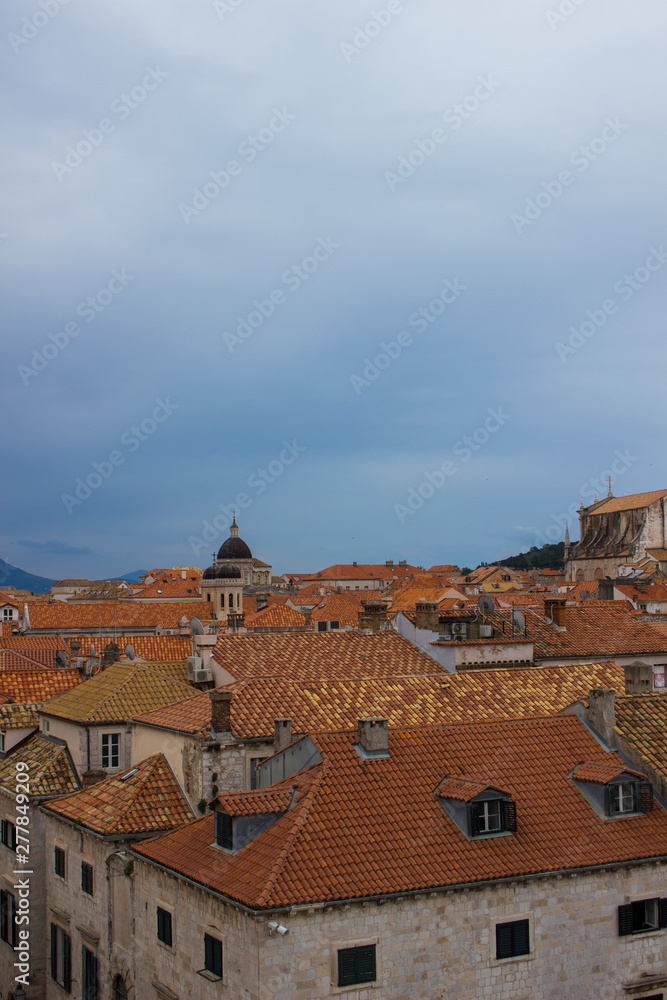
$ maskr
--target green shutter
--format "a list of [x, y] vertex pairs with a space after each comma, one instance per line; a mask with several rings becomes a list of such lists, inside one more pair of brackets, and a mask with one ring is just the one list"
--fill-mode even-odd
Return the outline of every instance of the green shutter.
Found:
[[356, 982], [356, 968], [355, 949], [342, 949], [338, 951], [338, 987], [352, 985]]
[[639, 783], [639, 801], [638, 806], [640, 811], [645, 812], [653, 811], [653, 787], [651, 783], [647, 781], [643, 781]]
[[69, 935], [62, 933], [63, 961], [63, 967], [64, 971], [63, 976], [64, 981], [63, 986], [67, 993], [71, 992], [71, 940]]
[[357, 983], [373, 982], [376, 978], [376, 968], [375, 945], [359, 947], [355, 949], [356, 953], [357, 975]]
[[51, 978], [57, 981], [57, 928], [55, 924], [51, 923], [50, 927], [51, 933]]
[[511, 800], [503, 800], [501, 803], [501, 829], [504, 831], [516, 832], [517, 827], [516, 818], [516, 803]]
[[222, 978], [222, 943], [223, 942], [205, 933], [205, 969], [217, 977]]
[[633, 934], [633, 908], [632, 903], [618, 906], [618, 920], [619, 936], [625, 936]]
[[216, 810], [215, 817], [215, 837], [217, 845], [229, 850], [233, 850], [233, 829], [231, 816], [225, 813], [220, 810]]
[[496, 924], [496, 959], [502, 959], [512, 957], [513, 953], [512, 948], [513, 941], [512, 926], [510, 923]]
[[470, 836], [475, 836], [480, 834], [480, 829], [479, 804], [473, 803], [468, 805], [469, 826]]
[[659, 928], [667, 928], [667, 898], [659, 899]]
[[529, 931], [529, 920], [514, 921], [513, 928], [513, 954], [516, 956], [525, 955], [530, 953]]

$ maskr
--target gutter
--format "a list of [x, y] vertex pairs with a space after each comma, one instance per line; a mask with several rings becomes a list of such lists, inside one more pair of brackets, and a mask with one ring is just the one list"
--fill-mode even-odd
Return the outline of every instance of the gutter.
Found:
[[646, 864], [667, 864], [667, 855], [618, 861], [595, 865], [510, 876], [473, 882], [454, 883], [442, 886], [436, 886], [385, 894], [329, 900], [312, 901], [275, 908], [254, 909], [210, 887], [158, 862], [128, 848], [128, 853], [197, 888], [205, 891], [256, 919], [260, 917], [285, 914], [290, 915], [301, 910], [321, 909], [326, 910], [358, 904], [376, 903], [378, 905], [426, 895], [431, 896], [459, 890], [466, 890], [507, 885], [519, 882], [540, 880], [605, 871], [611, 871]]

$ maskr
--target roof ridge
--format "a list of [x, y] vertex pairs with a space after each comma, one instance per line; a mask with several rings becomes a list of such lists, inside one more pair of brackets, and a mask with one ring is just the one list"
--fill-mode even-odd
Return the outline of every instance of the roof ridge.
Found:
[[264, 888], [257, 899], [260, 905], [264, 902], [268, 903], [271, 894], [275, 888], [279, 876], [284, 868], [287, 858], [296, 838], [308, 815], [316, 791], [321, 785], [326, 774], [330, 768], [330, 763], [326, 758], [320, 763], [316, 764], [313, 769], [313, 773], [318, 768], [318, 772], [312, 780], [310, 788], [299, 805], [302, 813], [293, 825], [284, 845], [275, 860]]

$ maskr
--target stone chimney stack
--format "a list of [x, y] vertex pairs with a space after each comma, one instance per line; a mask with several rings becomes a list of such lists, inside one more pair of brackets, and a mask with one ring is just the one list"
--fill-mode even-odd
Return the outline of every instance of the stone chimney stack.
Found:
[[415, 604], [416, 616], [416, 627], [434, 632], [438, 632], [439, 628], [439, 610], [437, 602], [432, 602], [422, 599]]
[[288, 747], [292, 743], [291, 723], [291, 719], [287, 718], [278, 718], [274, 720], [274, 753], [280, 752]]
[[566, 607], [567, 595], [563, 594], [551, 593], [545, 597], [544, 605], [546, 618], [552, 620], [554, 625], [561, 627], [566, 627], [565, 608]]
[[600, 736], [611, 746], [616, 745], [614, 729], [616, 721], [615, 716], [615, 691], [608, 688], [602, 687], [591, 690], [589, 694], [589, 709], [587, 715], [587, 720]]
[[103, 770], [90, 770], [82, 773], [81, 778], [83, 789], [87, 789], [93, 785], [98, 783], [108, 777], [107, 773]]
[[359, 628], [364, 629], [369, 629], [374, 632], [379, 631], [381, 623], [387, 619], [387, 609], [385, 604], [381, 601], [368, 601], [362, 603], [363, 610], [359, 615]]
[[256, 610], [259, 611], [268, 606], [269, 598], [269, 594], [265, 593], [256, 593]]
[[182, 580], [186, 580], [187, 578], [187, 572], [185, 568], [182, 568], [181, 571], [181, 578]]
[[649, 693], [653, 692], [653, 669], [652, 665], [640, 661], [636, 661], [624, 667], [625, 675], [625, 692], [627, 695]]
[[224, 733], [231, 732], [231, 704], [233, 697], [232, 693], [228, 691], [217, 689], [213, 689], [209, 691], [209, 695], [211, 702], [211, 728], [214, 733]]
[[369, 717], [358, 720], [358, 745], [367, 755], [380, 756], [389, 756], [388, 735], [388, 720], [380, 717]]

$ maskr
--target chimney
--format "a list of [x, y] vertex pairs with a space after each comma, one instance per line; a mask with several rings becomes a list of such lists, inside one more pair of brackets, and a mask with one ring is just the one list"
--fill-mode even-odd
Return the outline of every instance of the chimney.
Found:
[[368, 601], [362, 603], [363, 611], [359, 613], [359, 618], [358, 620], [360, 629], [369, 629], [374, 632], [379, 631], [381, 623], [387, 619], [387, 608], [383, 601]]
[[407, 562], [406, 560], [402, 560], [398, 562], [399, 567], [407, 567]]
[[311, 627], [312, 623], [311, 621], [313, 610], [313, 608], [305, 608], [302, 612], [304, 619], [304, 623], [305, 627]]
[[288, 747], [292, 743], [291, 724], [291, 719], [287, 718], [278, 718], [274, 720], [274, 753], [280, 752]]
[[437, 602], [432, 602], [422, 599], [415, 604], [416, 616], [416, 628], [423, 629], [435, 632], [439, 631], [439, 610]]
[[269, 595], [265, 593], [257, 593], [256, 596], [256, 610], [259, 611], [268, 606], [268, 601]]
[[591, 690], [589, 694], [589, 709], [587, 715], [587, 720], [608, 745], [615, 745], [614, 729], [616, 721], [615, 716], [615, 691], [608, 688], [602, 687]]
[[653, 689], [653, 669], [652, 665], [639, 661], [636, 661], [624, 667], [625, 675], [625, 695], [636, 694], [651, 693]]
[[90, 770], [82, 773], [81, 778], [83, 789], [88, 788], [95, 784], [100, 782], [108, 777], [107, 773], [103, 770]]
[[108, 643], [105, 647], [103, 653], [103, 666], [106, 667], [112, 665], [118, 661], [120, 654], [120, 649], [116, 643]]
[[181, 571], [181, 578], [182, 580], [186, 580], [187, 578], [187, 572], [185, 568], [182, 568]]
[[231, 732], [231, 704], [233, 697], [232, 693], [228, 691], [219, 689], [210, 689], [209, 694], [211, 702], [211, 728], [214, 733], [224, 733]]
[[567, 599], [567, 594], [551, 593], [545, 597], [544, 605], [546, 618], [551, 619], [554, 625], [562, 628], [566, 628], [565, 607]]
[[362, 750], [364, 755], [370, 755], [378, 757], [389, 757], [388, 736], [388, 720], [380, 717], [369, 717], [358, 720], [358, 747]]
[[385, 566], [390, 568], [394, 566], [394, 561], [392, 560], [387, 560], [385, 564]]

